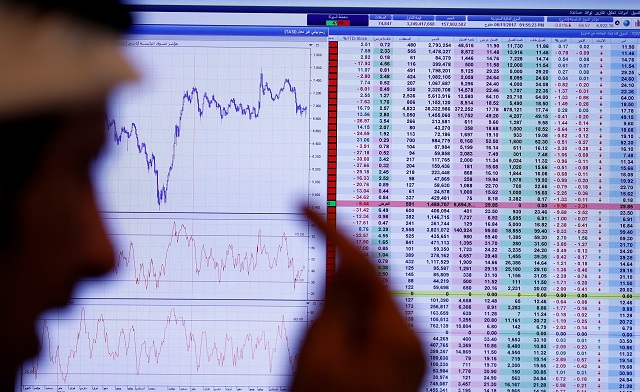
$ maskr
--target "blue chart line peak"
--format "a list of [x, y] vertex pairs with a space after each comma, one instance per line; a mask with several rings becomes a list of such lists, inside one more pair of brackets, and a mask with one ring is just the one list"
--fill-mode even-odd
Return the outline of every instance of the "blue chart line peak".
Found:
[[[183, 97], [183, 103], [180, 118], [181, 120], [185, 106], [185, 102], [192, 103], [195, 99], [200, 117], [204, 116], [205, 108], [215, 108], [218, 112], [221, 120], [234, 112], [247, 116], [251, 119], [259, 117], [262, 104], [262, 98], [267, 96], [274, 102], [280, 99], [282, 94], [287, 90], [293, 95], [295, 103], [295, 112], [302, 116], [306, 114], [307, 107], [299, 103], [297, 93], [296, 87], [292, 85], [288, 78], [285, 79], [282, 86], [275, 92], [264, 79], [264, 74], [260, 73], [260, 94], [256, 106], [245, 105], [238, 103], [234, 97], [226, 104], [219, 102], [213, 94], [209, 97], [208, 93], [204, 93], [201, 100], [199, 97], [199, 92], [197, 88], [193, 87], [190, 92], [186, 91]], [[176, 125], [176, 135], [179, 135], [180, 129]]]
[[113, 132], [113, 140], [117, 145], [121, 145], [128, 140], [134, 138], [138, 153], [144, 156], [148, 172], [152, 170], [156, 180], [156, 198], [158, 206], [167, 203], [167, 198], [171, 173], [174, 167], [176, 155], [176, 146], [181, 135], [183, 118], [185, 110], [189, 105], [196, 105], [196, 109], [200, 118], [205, 117], [210, 110], [222, 121], [227, 117], [236, 114], [254, 120], [259, 118], [263, 107], [263, 101], [269, 103], [278, 101], [283, 98], [283, 94], [288, 93], [292, 95], [294, 103], [296, 115], [303, 117], [307, 115], [308, 107], [300, 102], [297, 89], [292, 83], [289, 78], [285, 78], [280, 87], [273, 88], [264, 78], [262, 71], [259, 76], [258, 95], [257, 102], [253, 105], [240, 102], [235, 98], [231, 98], [227, 103], [216, 98], [215, 94], [206, 92], [201, 93], [196, 85], [183, 93], [182, 102], [177, 121], [174, 127], [173, 142], [171, 154], [171, 161], [165, 174], [161, 174], [158, 168], [156, 155], [140, 136], [136, 122], [132, 122], [130, 126], [119, 126], [115, 118], [106, 118], [108, 132]]

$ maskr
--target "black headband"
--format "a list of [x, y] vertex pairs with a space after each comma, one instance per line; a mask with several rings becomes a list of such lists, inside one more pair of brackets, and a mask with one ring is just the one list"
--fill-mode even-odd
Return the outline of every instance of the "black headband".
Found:
[[38, 12], [44, 13], [55, 12], [62, 12], [70, 14], [88, 22], [95, 23], [102, 27], [113, 30], [117, 32], [123, 32], [131, 26], [132, 21], [131, 16], [126, 6], [117, 0], [80, 1], [78, 0], [0, 0], [0, 3], [11, 4], [18, 6], [28, 7], [32, 7]]

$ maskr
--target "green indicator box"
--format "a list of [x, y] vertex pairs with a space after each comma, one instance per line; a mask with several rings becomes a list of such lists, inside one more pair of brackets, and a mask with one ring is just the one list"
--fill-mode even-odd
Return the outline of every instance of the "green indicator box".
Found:
[[326, 26], [336, 26], [338, 25], [337, 20], [327, 20], [326, 22]]
[[330, 200], [332, 201], [327, 201], [327, 206], [330, 207], [336, 207], [336, 201], [334, 200]]

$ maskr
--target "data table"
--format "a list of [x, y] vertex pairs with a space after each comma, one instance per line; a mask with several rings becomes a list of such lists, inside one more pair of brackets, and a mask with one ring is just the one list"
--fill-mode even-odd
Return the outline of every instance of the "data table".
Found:
[[329, 104], [337, 113], [337, 121], [328, 134], [335, 137], [335, 201], [329, 201], [329, 214], [335, 213], [338, 224], [346, 224], [359, 248], [370, 255], [383, 281], [394, 294], [407, 321], [424, 338], [430, 372], [426, 386], [428, 391], [558, 391], [637, 390], [637, 320], [638, 278], [636, 262], [638, 202], [636, 198], [636, 161], [639, 41], [635, 39], [561, 36], [521, 37], [502, 34], [498, 36], [433, 36], [371, 35], [336, 37], [330, 43], [329, 75], [335, 81]]

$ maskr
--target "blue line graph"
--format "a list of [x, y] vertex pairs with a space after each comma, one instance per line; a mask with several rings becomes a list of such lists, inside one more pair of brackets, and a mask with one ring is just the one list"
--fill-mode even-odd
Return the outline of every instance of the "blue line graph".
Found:
[[128, 139], [135, 138], [138, 153], [144, 155], [148, 171], [153, 170], [156, 182], [156, 198], [158, 206], [167, 203], [167, 198], [171, 173], [174, 167], [176, 146], [181, 135], [183, 114], [187, 105], [197, 105], [196, 109], [200, 118], [204, 118], [207, 111], [212, 110], [222, 120], [233, 114], [238, 114], [252, 120], [260, 117], [264, 97], [269, 102], [277, 102], [285, 92], [293, 95], [295, 106], [295, 114], [303, 117], [307, 115], [308, 107], [300, 102], [296, 88], [287, 77], [281, 87], [273, 89], [264, 79], [264, 75], [261, 71], [259, 83], [258, 98], [256, 105], [243, 104], [232, 97], [227, 103], [222, 103], [212, 94], [205, 92], [202, 95], [196, 86], [184, 92], [178, 121], [174, 128], [173, 143], [171, 159], [166, 175], [161, 175], [157, 167], [156, 156], [148, 147], [146, 142], [141, 140], [136, 123], [132, 122], [128, 130], [126, 126], [119, 126], [114, 118], [106, 118], [107, 131], [113, 134], [113, 140], [117, 145], [121, 145]]

